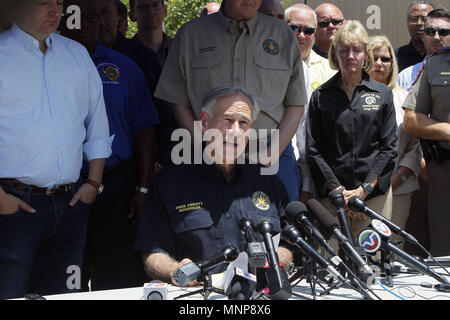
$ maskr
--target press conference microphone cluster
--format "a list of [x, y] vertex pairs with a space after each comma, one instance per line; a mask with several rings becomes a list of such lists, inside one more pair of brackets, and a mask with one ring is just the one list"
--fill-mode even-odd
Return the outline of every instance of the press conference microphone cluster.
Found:
[[263, 238], [267, 254], [267, 258], [269, 266], [265, 272], [265, 276], [269, 293], [271, 299], [278, 300], [285, 300], [289, 299], [292, 293], [292, 289], [285, 270], [280, 267], [277, 251], [274, 245], [272, 236], [273, 228], [273, 224], [269, 219], [263, 218], [258, 222], [257, 229]]
[[322, 234], [307, 217], [308, 210], [306, 206], [302, 203], [298, 201], [291, 201], [286, 207], [286, 215], [288, 219], [291, 223], [297, 224], [301, 226], [311, 238], [315, 239], [327, 252], [333, 256], [337, 256], [335, 250], [330, 246], [325, 238]]
[[334, 216], [331, 215], [326, 208], [321, 205], [316, 199], [311, 199], [306, 203], [310, 213], [314, 215], [318, 221], [330, 234], [334, 238], [339, 242], [339, 246], [352, 261], [359, 267], [360, 271], [366, 274], [372, 274], [373, 272], [369, 266], [362, 258], [355, 248], [352, 241], [341, 232], [339, 223]]
[[388, 226], [390, 230], [399, 235], [409, 242], [413, 244], [419, 244], [418, 240], [416, 240], [413, 236], [406, 232], [401, 228], [390, 221], [378, 213], [366, 206], [365, 202], [357, 196], [354, 196], [349, 199], [348, 204], [349, 208], [354, 211], [363, 213], [369, 217], [373, 219], [379, 220]]
[[244, 235], [247, 242], [247, 246], [246, 251], [248, 256], [249, 266], [251, 269], [265, 266], [266, 260], [266, 251], [264, 245], [264, 243], [258, 240], [254, 230], [255, 226], [254, 222], [248, 218], [242, 218], [239, 222], [239, 227], [241, 231]]
[[230, 245], [224, 249], [223, 254], [216, 258], [208, 262], [196, 264], [192, 262], [186, 264], [182, 266], [177, 269], [173, 276], [174, 280], [181, 286], [184, 286], [195, 280], [200, 276], [205, 274], [208, 270], [216, 266], [221, 263], [226, 262], [231, 262], [235, 260], [238, 256], [238, 251], [235, 246]]
[[321, 267], [326, 269], [330, 274], [341, 282], [345, 283], [345, 280], [333, 266], [323, 257], [311, 246], [303, 239], [301, 237], [299, 232], [294, 226], [290, 225], [286, 225], [283, 229], [283, 235], [286, 240], [290, 243], [295, 245], [299, 247], [303, 253], [309, 256], [315, 260]]

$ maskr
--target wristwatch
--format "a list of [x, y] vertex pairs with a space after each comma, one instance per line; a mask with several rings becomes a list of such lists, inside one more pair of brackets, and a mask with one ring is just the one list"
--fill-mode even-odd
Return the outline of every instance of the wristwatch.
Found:
[[104, 185], [97, 182], [89, 178], [85, 180], [85, 183], [87, 183], [94, 187], [96, 189], [97, 193], [97, 195], [99, 195], [103, 192], [104, 186]]
[[135, 190], [139, 192], [144, 194], [148, 194], [148, 191], [149, 189], [145, 187], [137, 186], [136, 186]]
[[374, 189], [371, 185], [370, 183], [364, 183], [361, 185], [366, 192], [370, 195], [374, 190]]
[[406, 182], [407, 178], [406, 177], [403, 173], [398, 170], [397, 172], [400, 176], [402, 181], [402, 184]]

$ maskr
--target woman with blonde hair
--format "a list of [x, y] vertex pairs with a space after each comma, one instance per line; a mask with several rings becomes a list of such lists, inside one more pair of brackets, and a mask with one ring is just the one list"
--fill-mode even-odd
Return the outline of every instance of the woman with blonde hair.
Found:
[[[374, 58], [374, 64], [372, 69], [369, 73], [373, 79], [390, 87], [393, 91], [397, 126], [397, 133], [399, 137], [398, 155], [394, 172], [390, 179], [393, 192], [392, 221], [399, 226], [404, 229], [409, 213], [411, 202], [412, 193], [419, 189], [418, 177], [421, 171], [421, 151], [419, 139], [403, 130], [403, 125], [404, 111], [402, 106], [408, 92], [397, 84], [398, 67], [394, 50], [389, 40], [385, 35], [369, 37], [369, 48]], [[400, 239], [397, 235], [393, 237]]]
[[[394, 169], [397, 152], [397, 129], [392, 91], [389, 87], [372, 79], [367, 72], [373, 69], [373, 57], [368, 47], [369, 39], [367, 32], [359, 21], [349, 20], [337, 31], [329, 52], [329, 62], [332, 69], [339, 70], [337, 74], [313, 92], [310, 103], [307, 121], [307, 154], [313, 178], [321, 198], [321, 203], [331, 211], [336, 212], [326, 197], [327, 193], [336, 190], [342, 190], [346, 205], [351, 196], [357, 196], [364, 200], [367, 206], [389, 218], [391, 217], [392, 193], [390, 186], [390, 178]], [[351, 231], [354, 238], [370, 222], [365, 215], [346, 208]]]

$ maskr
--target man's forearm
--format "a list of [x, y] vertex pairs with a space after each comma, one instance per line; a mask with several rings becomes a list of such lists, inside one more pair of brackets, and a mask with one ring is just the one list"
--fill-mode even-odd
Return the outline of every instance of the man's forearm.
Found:
[[156, 146], [156, 140], [155, 131], [153, 127], [147, 127], [135, 133], [134, 138], [134, 146], [137, 164], [137, 185], [145, 187], [149, 184], [150, 177], [151, 177], [154, 171], [154, 167], [157, 147]]
[[194, 135], [194, 122], [196, 119], [195, 115], [191, 107], [190, 106], [182, 105], [175, 105], [174, 109], [175, 117], [180, 127], [186, 129], [190, 131], [192, 138]]
[[304, 112], [304, 106], [286, 106], [285, 112], [278, 126], [279, 130], [279, 155], [281, 155], [284, 151], [291, 141], [297, 130]]
[[102, 182], [102, 179], [104, 167], [106, 160], [105, 158], [101, 158], [97, 159], [94, 159], [90, 161], [89, 162], [89, 171], [88, 178], [100, 183]]
[[450, 141], [450, 123], [444, 122], [440, 122], [433, 119], [424, 114], [416, 112], [412, 110], [406, 110], [403, 124], [405, 131], [424, 139], [435, 140], [443, 140]]

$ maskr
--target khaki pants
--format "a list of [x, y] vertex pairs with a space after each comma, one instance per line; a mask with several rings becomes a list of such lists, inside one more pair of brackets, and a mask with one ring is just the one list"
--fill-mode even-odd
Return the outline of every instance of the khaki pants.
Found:
[[[412, 193], [401, 195], [393, 195], [392, 210], [392, 214], [391, 221], [398, 226], [404, 230], [406, 225], [407, 220], [409, 216], [411, 201], [412, 197]], [[404, 240], [402, 237], [392, 232], [391, 240]], [[397, 247], [403, 250], [403, 243]]]
[[[391, 219], [392, 211], [392, 188], [390, 187], [388, 191], [383, 195], [376, 196], [376, 197], [369, 200], [365, 201], [366, 206], [378, 213], [379, 213], [388, 219]], [[371, 219], [365, 215], [363, 219], [347, 218], [354, 241], [357, 242], [357, 238], [360, 232], [369, 226]], [[320, 202], [326, 209], [336, 217], [337, 215], [335, 208], [330, 201], [326, 198], [322, 198]], [[330, 244], [337, 252], [338, 246], [337, 240], [331, 239]]]

